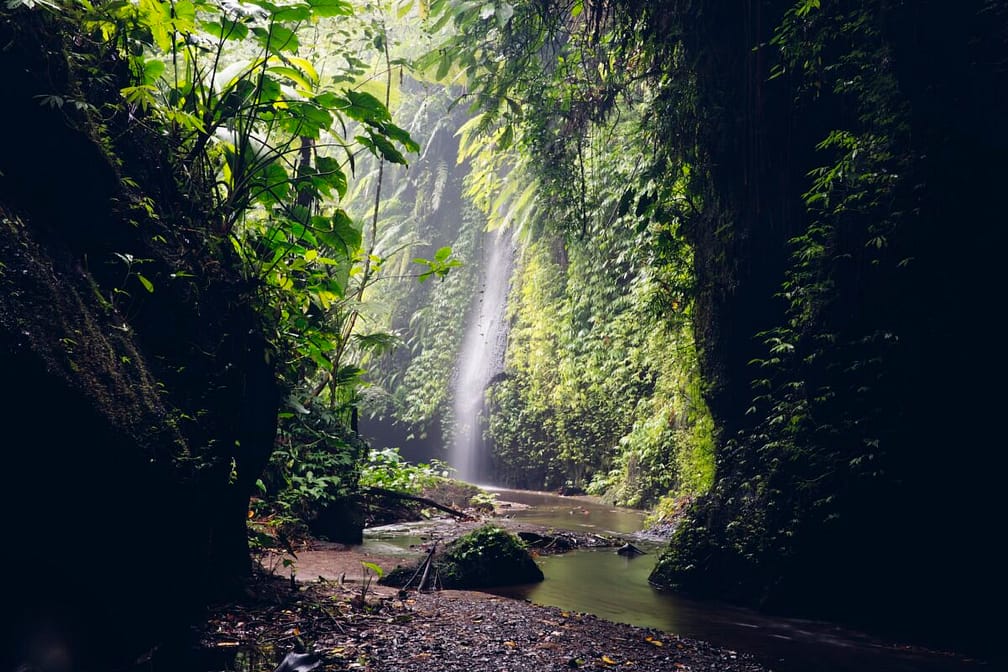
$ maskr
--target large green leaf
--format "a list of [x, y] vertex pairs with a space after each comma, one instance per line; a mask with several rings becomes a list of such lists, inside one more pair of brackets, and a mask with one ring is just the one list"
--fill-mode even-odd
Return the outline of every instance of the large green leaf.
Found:
[[290, 198], [290, 178], [286, 170], [279, 164], [275, 162], [269, 164], [257, 175], [252, 188], [259, 202], [267, 206], [275, 205]]
[[418, 152], [420, 148], [418, 143], [414, 141], [408, 132], [390, 122], [386, 122], [376, 127], [387, 137], [400, 143], [407, 151], [414, 152]]
[[345, 99], [332, 91], [319, 94], [312, 99], [315, 103], [327, 109], [342, 109], [345, 105]]
[[354, 14], [354, 10], [353, 5], [342, 0], [308, 0], [315, 15], [319, 17], [349, 16]]
[[141, 75], [142, 85], [154, 85], [164, 72], [165, 68], [165, 62], [153, 58], [144, 60], [141, 57], [138, 64]]
[[139, 0], [138, 6], [142, 24], [150, 30], [152, 38], [159, 49], [166, 52], [172, 47], [171, 35], [172, 25], [171, 6], [166, 2], [160, 2], [156, 0]]
[[279, 100], [283, 97], [283, 93], [282, 88], [279, 82], [271, 76], [265, 74], [260, 81], [260, 101], [265, 102], [273, 102]]
[[294, 22], [302, 22], [308, 20], [311, 16], [311, 7], [307, 4], [301, 3], [277, 6], [271, 15], [275, 21]]
[[273, 23], [270, 28], [256, 27], [252, 29], [259, 44], [269, 52], [275, 54], [285, 51], [296, 52], [299, 46], [298, 39], [294, 31], [289, 28]]
[[371, 94], [347, 89], [344, 92], [348, 105], [340, 110], [346, 115], [357, 121], [379, 123], [391, 121], [391, 117], [385, 105]]
[[320, 241], [335, 251], [349, 258], [360, 248], [362, 241], [362, 228], [354, 222], [344, 210], [338, 209], [326, 224], [321, 224], [315, 230]]
[[316, 184], [320, 181], [329, 186], [336, 189], [341, 199], [345, 197], [348, 187], [347, 178], [338, 161], [332, 158], [319, 155], [316, 159]]
[[370, 150], [375, 156], [400, 165], [407, 165], [408, 163], [403, 155], [384, 137], [368, 129], [369, 135], [365, 136], [358, 135], [355, 139]]
[[220, 39], [240, 41], [247, 38], [249, 31], [248, 27], [243, 23], [235, 21], [227, 21], [223, 23], [212, 21], [201, 21], [200, 25], [203, 30], [215, 38]]
[[272, 66], [268, 68], [271, 73], [283, 76], [305, 91], [310, 91], [312, 88], [312, 84], [305, 74], [297, 69], [292, 67], [282, 66]]

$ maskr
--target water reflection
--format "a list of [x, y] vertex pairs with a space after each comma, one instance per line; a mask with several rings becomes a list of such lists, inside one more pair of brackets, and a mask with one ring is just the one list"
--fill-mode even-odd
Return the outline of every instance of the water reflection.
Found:
[[[539, 584], [491, 591], [501, 595], [528, 599], [534, 603], [596, 615], [609, 620], [643, 626], [711, 642], [716, 645], [753, 654], [776, 672], [987, 672], [996, 668], [956, 656], [899, 646], [825, 622], [773, 617], [751, 610], [659, 592], [646, 582], [662, 547], [652, 542], [635, 539], [633, 543], [649, 553], [635, 558], [623, 558], [610, 549], [588, 549], [537, 558], [547, 579]], [[498, 494], [498, 500], [518, 503], [531, 508], [512, 508], [506, 515], [512, 519], [559, 530], [591, 531], [629, 535], [641, 529], [644, 513], [608, 506], [590, 498], [557, 496], [547, 493], [488, 488]], [[404, 552], [425, 539], [433, 523], [427, 522], [370, 529], [365, 536], [365, 548], [385, 553]]]
[[[594, 614], [605, 619], [642, 626], [709, 641], [717, 645], [751, 653], [774, 670], [785, 672], [946, 672], [992, 670], [989, 666], [957, 656], [894, 645], [826, 622], [771, 617], [752, 610], [705, 601], [692, 600], [653, 589], [647, 581], [661, 547], [646, 541], [633, 541], [649, 554], [635, 558], [618, 557], [612, 549], [587, 549], [537, 559], [547, 579], [540, 584], [492, 591], [498, 594], [528, 599], [534, 603]], [[503, 501], [517, 501], [535, 508], [512, 512], [514, 518], [560, 529], [594, 528], [624, 534], [639, 530], [644, 516], [640, 512], [610, 507], [585, 499], [498, 489], [498, 498]]]
[[642, 528], [645, 513], [641, 511], [610, 506], [588, 497], [563, 497], [548, 493], [489, 487], [483, 487], [488, 491], [496, 493], [500, 502], [513, 502], [530, 508], [516, 508], [508, 513], [508, 517], [539, 525], [559, 529], [584, 531], [584, 527], [602, 533], [627, 534], [638, 531]]

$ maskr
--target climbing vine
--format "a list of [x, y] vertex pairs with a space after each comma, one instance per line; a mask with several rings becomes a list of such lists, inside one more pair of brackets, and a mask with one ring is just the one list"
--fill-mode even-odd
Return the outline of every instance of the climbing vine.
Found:
[[548, 5], [431, 2], [429, 20], [439, 30], [437, 48], [417, 61], [417, 68], [442, 82], [464, 82], [472, 117], [460, 130], [459, 158], [467, 168], [466, 195], [485, 214], [490, 227], [513, 227], [525, 243], [510, 300], [511, 328], [505, 372], [489, 390], [490, 413], [487, 436], [493, 447], [496, 471], [506, 482], [527, 487], [586, 489], [635, 505], [651, 504], [671, 492], [687, 496], [705, 490], [712, 477], [712, 430], [700, 389], [690, 330], [691, 252], [680, 230], [689, 202], [685, 167], [668, 161], [655, 134], [659, 93], [646, 79], [641, 53], [614, 47], [597, 38], [613, 25], [584, 10], [580, 3]]

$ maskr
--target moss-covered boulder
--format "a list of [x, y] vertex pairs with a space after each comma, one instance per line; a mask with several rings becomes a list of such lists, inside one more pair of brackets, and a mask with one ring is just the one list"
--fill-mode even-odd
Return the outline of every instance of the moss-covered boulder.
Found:
[[490, 525], [479, 528], [456, 540], [448, 546], [439, 564], [439, 574], [442, 584], [448, 588], [475, 588], [532, 583], [542, 581], [544, 577], [523, 543], [515, 535]]
[[[522, 541], [510, 533], [496, 527], [488, 525], [477, 529], [450, 543], [434, 561], [435, 566], [429, 574], [435, 575], [441, 586], [452, 589], [474, 589], [532, 583], [543, 581], [543, 574], [532, 558]], [[420, 577], [423, 572], [414, 568], [398, 568], [387, 575], [382, 582], [387, 585], [404, 586], [414, 577]], [[417, 585], [415, 580], [411, 585]]]

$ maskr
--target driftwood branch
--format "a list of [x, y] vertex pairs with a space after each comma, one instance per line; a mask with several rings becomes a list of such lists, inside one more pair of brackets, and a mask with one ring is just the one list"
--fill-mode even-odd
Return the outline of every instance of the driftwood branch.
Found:
[[427, 584], [431, 568], [433, 564], [433, 559], [437, 548], [438, 542], [436, 539], [433, 546], [429, 549], [424, 561], [419, 564], [410, 578], [406, 583], [401, 586], [403, 590], [408, 589], [422, 572], [422, 576], [417, 586], [417, 591], [423, 591]]
[[436, 550], [437, 546], [436, 540], [433, 546], [427, 556], [423, 568], [423, 574], [418, 585], [418, 591], [423, 591], [427, 585], [428, 579]]
[[380, 487], [370, 486], [361, 489], [362, 494], [367, 494], [406, 500], [415, 501], [448, 513], [458, 518], [464, 519], [470, 517], [465, 513], [439, 503], [431, 499], [425, 497], [408, 494]]

